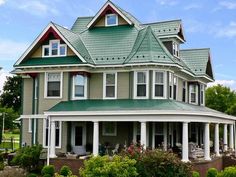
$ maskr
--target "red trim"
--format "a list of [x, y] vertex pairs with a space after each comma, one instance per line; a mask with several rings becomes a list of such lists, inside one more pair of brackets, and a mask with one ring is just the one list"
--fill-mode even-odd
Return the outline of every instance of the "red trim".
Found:
[[28, 73], [28, 75], [32, 78], [36, 78], [38, 75], [38, 73]]
[[100, 15], [101, 16], [103, 16], [107, 14], [111, 14], [109, 13], [107, 13], [107, 11], [111, 11], [112, 14], [118, 14], [116, 10], [114, 10], [109, 4]]
[[61, 38], [55, 30], [51, 27], [47, 30], [47, 31], [42, 37], [39, 41], [39, 42], [43, 42], [48, 39], [49, 35], [52, 34], [56, 40], [57, 39], [62, 40]]

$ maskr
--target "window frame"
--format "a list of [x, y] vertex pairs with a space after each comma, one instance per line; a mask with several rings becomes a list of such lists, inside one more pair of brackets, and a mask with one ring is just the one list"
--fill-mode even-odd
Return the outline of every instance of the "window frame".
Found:
[[200, 105], [204, 106], [205, 104], [205, 85], [204, 84], [200, 84]]
[[[102, 122], [102, 136], [117, 136], [117, 122]], [[113, 133], [109, 133], [105, 132], [106, 128], [105, 130], [106, 123], [114, 123], [114, 132]]]
[[[134, 88], [133, 94], [133, 98], [136, 99], [148, 99], [149, 97], [149, 70], [137, 70], [139, 71], [134, 71], [134, 84], [133, 88]], [[139, 72], [143, 72], [146, 73], [146, 84], [145, 82], [146, 88], [146, 96], [137, 96], [137, 88], [138, 82], [137, 84], [138, 78], [138, 74]]]
[[[192, 104], [197, 105], [198, 103], [198, 88], [197, 84], [190, 84], [189, 87], [189, 103]], [[195, 86], [196, 87], [195, 100], [197, 101], [193, 102], [192, 103], [191, 95], [192, 91], [191, 87], [192, 87]]]
[[[119, 19], [117, 14], [111, 13], [113, 14], [106, 14], [105, 17], [105, 26], [107, 27], [114, 26], [118, 26], [119, 23], [118, 20]], [[114, 24], [109, 25], [108, 22], [107, 18], [110, 16], [115, 16], [116, 18], [116, 23]]]
[[[75, 74], [72, 78], [72, 100], [80, 100], [87, 99], [87, 93], [88, 89], [87, 91], [88, 87], [88, 77], [84, 75], [78, 74], [76, 76]], [[84, 96], [82, 97], [75, 96], [75, 77], [79, 75], [84, 77]]]
[[[48, 145], [46, 145], [46, 140], [47, 140], [46, 136], [48, 136], [46, 132], [46, 129], [49, 127], [46, 127], [46, 121], [50, 121], [46, 119], [43, 119], [43, 148], [48, 148]], [[59, 122], [59, 144], [60, 145], [56, 146], [56, 136], [55, 139], [55, 148], [57, 149], [61, 149], [62, 139], [62, 121], [56, 121], [54, 122]], [[56, 126], [55, 128], [55, 133], [56, 131]]]
[[[178, 100], [178, 77], [175, 75], [173, 75], [173, 100]], [[175, 91], [175, 87], [176, 85], [176, 89]], [[175, 82], [176, 80], [176, 84]]]
[[[166, 94], [167, 96], [166, 91], [166, 85], [167, 87], [166, 80], [167, 80], [166, 77], [167, 73], [166, 75], [166, 71], [160, 70], [153, 70], [153, 79], [151, 80], [153, 80], [152, 84], [153, 82], [152, 89], [152, 93], [153, 99], [166, 99]], [[163, 73], [163, 97], [159, 96], [154, 96], [156, 95], [155, 92], [155, 86], [158, 85], [156, 84], [161, 85], [161, 83], [157, 83], [155, 82], [156, 78], [155, 79], [156, 75], [157, 72], [162, 73]]]
[[178, 43], [173, 41], [172, 50], [173, 50], [173, 54], [174, 56], [179, 58], [179, 44]]
[[[45, 72], [44, 87], [44, 98], [49, 99], [61, 99], [62, 97], [63, 91], [62, 93], [63, 85], [63, 72]], [[48, 96], [47, 92], [48, 90], [48, 74], [49, 74], [52, 73], [59, 73], [60, 75], [60, 96]]]
[[[174, 87], [173, 89], [174, 85], [173, 83], [174, 73], [170, 72], [169, 71], [168, 78], [168, 90], [169, 96], [168, 94], [169, 99], [173, 100], [173, 95], [174, 97], [173, 93], [174, 95], [173, 91], [174, 93]], [[170, 78], [171, 75], [171, 80]], [[171, 91], [170, 89], [171, 86]]]
[[[103, 99], [117, 99], [117, 72], [104, 72], [103, 75]], [[107, 86], [113, 86], [111, 85], [107, 85], [106, 80], [108, 74], [114, 74], [115, 76], [114, 93], [115, 91], [114, 96], [115, 97], [107, 97], [106, 94], [106, 90]]]
[[[51, 57], [66, 56], [67, 56], [67, 45], [65, 44], [61, 44], [59, 39], [52, 39], [54, 40], [49, 40], [49, 44], [47, 45], [42, 45], [42, 58]], [[58, 43], [58, 49], [57, 47], [58, 52], [57, 55], [52, 55], [52, 43], [54, 43], [54, 42]], [[63, 55], [60, 54], [60, 48], [61, 46], [65, 47], [65, 54]], [[49, 55], [47, 56], [44, 55], [44, 50], [45, 48], [49, 48]]]
[[[182, 85], [182, 102], [187, 102], [187, 81], [185, 80], [183, 80]], [[184, 91], [185, 89], [185, 96], [184, 94], [183, 90]], [[186, 100], [183, 99], [184, 97], [185, 99]]]

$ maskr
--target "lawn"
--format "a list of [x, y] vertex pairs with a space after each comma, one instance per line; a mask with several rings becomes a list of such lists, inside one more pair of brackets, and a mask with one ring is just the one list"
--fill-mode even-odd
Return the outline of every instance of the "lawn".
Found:
[[3, 137], [2, 142], [0, 145], [0, 149], [10, 149], [8, 150], [12, 149], [13, 146], [13, 149], [18, 149], [19, 147], [19, 139], [20, 135], [18, 134], [13, 134], [10, 132], [6, 132], [8, 133], [4, 133]]

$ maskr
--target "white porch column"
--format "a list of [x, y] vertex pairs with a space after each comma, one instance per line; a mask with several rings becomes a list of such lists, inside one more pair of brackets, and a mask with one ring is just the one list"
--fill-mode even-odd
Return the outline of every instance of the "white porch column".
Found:
[[49, 126], [51, 126], [50, 131], [50, 146], [49, 144], [50, 148], [50, 152], [49, 157], [52, 158], [56, 158], [57, 157], [55, 153], [55, 139], [56, 135], [55, 128], [55, 121], [51, 121], [50, 123], [49, 121]]
[[152, 149], [155, 149], [155, 134], [156, 130], [155, 123], [154, 121], [152, 124]]
[[223, 139], [224, 143], [224, 152], [228, 150], [228, 137], [227, 128], [227, 124], [224, 124], [224, 135]]
[[204, 159], [207, 160], [211, 160], [210, 155], [210, 136], [209, 123], [205, 123], [204, 126]]
[[219, 149], [219, 123], [217, 123], [215, 124], [215, 128], [214, 143], [214, 149], [216, 156], [220, 156]]
[[189, 160], [189, 153], [188, 146], [189, 148], [188, 143], [188, 122], [183, 122], [182, 131], [182, 161], [184, 162], [188, 162]]
[[229, 138], [230, 142], [230, 148], [233, 152], [234, 148], [234, 137], [233, 133], [234, 135], [233, 124], [230, 124], [230, 140]]
[[167, 142], [168, 144], [167, 139], [167, 135], [168, 137], [167, 132], [168, 134], [167, 129], [167, 122], [164, 122], [163, 130], [164, 138], [164, 143], [163, 141], [164, 145], [163, 143], [164, 147], [163, 146], [165, 152], [166, 150], [167, 152]]
[[96, 156], [99, 154], [99, 122], [97, 121], [94, 122], [93, 133], [93, 155]]
[[140, 142], [142, 146], [143, 144], [143, 148], [146, 149], [147, 141], [146, 143], [147, 133], [147, 129], [146, 122], [141, 122], [141, 142]]

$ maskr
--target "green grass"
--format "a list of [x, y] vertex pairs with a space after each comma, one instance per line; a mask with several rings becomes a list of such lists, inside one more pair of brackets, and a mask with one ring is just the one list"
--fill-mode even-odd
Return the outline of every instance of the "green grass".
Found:
[[6, 133], [4, 133], [3, 137], [7, 139], [14, 138], [15, 139], [19, 139], [20, 135], [21, 134], [13, 134], [10, 132]]
[[10, 132], [6, 132], [8, 133], [4, 133], [2, 140], [2, 143], [0, 145], [0, 149], [8, 149], [8, 150], [12, 149], [12, 144], [11, 140], [13, 137], [14, 142], [13, 143], [13, 147], [14, 149], [18, 149], [19, 147], [19, 139], [20, 135], [18, 134], [13, 134]]

